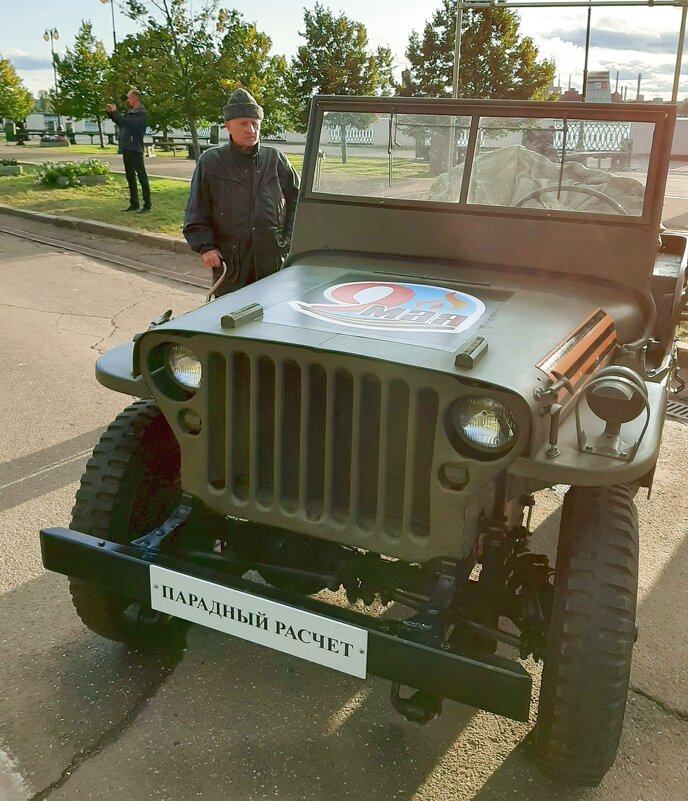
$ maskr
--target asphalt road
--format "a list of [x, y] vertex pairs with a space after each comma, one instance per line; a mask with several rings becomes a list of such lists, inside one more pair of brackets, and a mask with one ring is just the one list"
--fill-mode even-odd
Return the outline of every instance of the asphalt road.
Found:
[[[389, 683], [374, 678], [362, 682], [198, 627], [190, 631], [186, 651], [142, 655], [96, 637], [82, 626], [71, 607], [65, 578], [42, 571], [37, 534], [42, 526], [67, 524], [77, 482], [89, 452], [103, 428], [128, 401], [104, 389], [92, 377], [96, 354], [129, 338], [170, 306], [177, 314], [202, 303], [204, 293], [147, 276], [120, 271], [75, 254], [0, 235], [0, 362], [2, 366], [0, 503], [0, 801], [102, 799], [113, 801], [238, 801], [451, 800], [498, 801], [684, 801], [688, 784], [688, 604], [688, 495], [685, 491], [688, 427], [668, 422], [652, 498], [638, 497], [642, 531], [640, 626], [622, 743], [616, 763], [598, 789], [569, 789], [542, 777], [532, 764], [528, 724], [521, 724], [448, 702], [440, 719], [422, 729], [400, 719], [388, 704]], [[552, 550], [561, 499], [559, 490], [539, 493], [536, 538]]]

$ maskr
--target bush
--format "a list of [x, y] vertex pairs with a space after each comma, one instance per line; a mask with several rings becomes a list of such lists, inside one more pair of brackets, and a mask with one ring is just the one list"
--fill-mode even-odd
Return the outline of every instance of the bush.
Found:
[[9, 166], [17, 166], [17, 160], [15, 159], [0, 159], [0, 167]]
[[80, 177], [94, 175], [109, 175], [110, 171], [109, 165], [96, 159], [90, 159], [85, 161], [73, 162], [46, 162], [40, 165], [37, 170], [37, 183], [50, 187], [72, 187], [81, 186]]

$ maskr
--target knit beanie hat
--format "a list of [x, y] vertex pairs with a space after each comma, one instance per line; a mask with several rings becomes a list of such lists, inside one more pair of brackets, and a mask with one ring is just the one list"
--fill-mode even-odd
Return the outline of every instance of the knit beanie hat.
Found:
[[239, 88], [232, 94], [223, 110], [223, 116], [226, 121], [237, 118], [263, 119], [264, 113], [262, 108], [251, 94], [244, 89]]

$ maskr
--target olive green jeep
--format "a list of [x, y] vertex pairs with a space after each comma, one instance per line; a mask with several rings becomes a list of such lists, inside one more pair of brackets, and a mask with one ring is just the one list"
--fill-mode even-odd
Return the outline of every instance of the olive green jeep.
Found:
[[[193, 622], [362, 678], [369, 674], [390, 679], [392, 705], [409, 720], [425, 724], [440, 712], [443, 697], [522, 721], [529, 719], [532, 678], [520, 660], [544, 661], [535, 736], [539, 758], [548, 770], [578, 783], [597, 784], [613, 763], [622, 726], [636, 626], [638, 528], [633, 493], [651, 486], [672, 382], [676, 382], [675, 332], [686, 305], [686, 237], [659, 231], [675, 114], [672, 106], [316, 97], [313, 102], [291, 255], [281, 272], [174, 319], [167, 313], [146, 331], [98, 359], [96, 377], [106, 388], [140, 398], [113, 421], [92, 454], [77, 494], [70, 528], [41, 531], [44, 565], [68, 576], [76, 612], [94, 633], [137, 645], [160, 643]], [[567, 485], [555, 564], [529, 548], [534, 492], [555, 485]]]

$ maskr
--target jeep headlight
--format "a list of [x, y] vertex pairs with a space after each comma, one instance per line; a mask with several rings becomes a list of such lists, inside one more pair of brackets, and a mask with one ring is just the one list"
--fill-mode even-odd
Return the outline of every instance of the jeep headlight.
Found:
[[458, 400], [451, 406], [449, 418], [451, 439], [457, 450], [468, 451], [471, 455], [484, 459], [497, 458], [507, 452], [513, 445], [517, 436], [517, 425], [513, 414], [501, 401], [487, 397], [466, 397]]
[[202, 366], [200, 361], [191, 349], [183, 345], [178, 344], [174, 344], [167, 349], [166, 356], [166, 362], [168, 370], [171, 376], [178, 384], [186, 389], [198, 389], [202, 376]]

